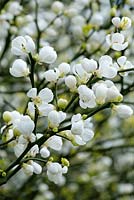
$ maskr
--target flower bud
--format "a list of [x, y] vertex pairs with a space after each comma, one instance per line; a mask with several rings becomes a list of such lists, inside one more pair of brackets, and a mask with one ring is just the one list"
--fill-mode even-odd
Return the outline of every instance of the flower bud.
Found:
[[24, 77], [28, 76], [30, 72], [29, 73], [29, 68], [27, 67], [27, 63], [21, 59], [16, 59], [18, 60], [15, 60], [11, 68], [10, 69], [10, 74], [15, 77]]
[[76, 89], [76, 85], [77, 81], [75, 77], [76, 76], [70, 75], [65, 78], [65, 83], [68, 88], [72, 90]]
[[9, 122], [10, 122], [12, 118], [10, 112], [9, 111], [5, 111], [3, 114], [3, 120], [8, 123]]
[[83, 120], [87, 119], [87, 116], [89, 115], [83, 114], [82, 117]]
[[57, 58], [57, 54], [55, 50], [54, 51], [53, 47], [48, 46], [44, 46], [44, 47], [40, 49], [39, 54], [39, 61], [45, 63], [50, 64], [55, 62]]
[[67, 63], [64, 62], [62, 63], [58, 66], [59, 71], [61, 76], [63, 76], [69, 73], [70, 71], [70, 65]]
[[51, 69], [45, 72], [44, 75], [45, 79], [49, 82], [55, 82], [53, 83], [57, 82], [57, 81], [59, 77], [59, 70], [56, 68], [55, 70]]
[[41, 174], [42, 171], [42, 167], [37, 163], [33, 161], [31, 161], [31, 164], [33, 168], [33, 172], [36, 174]]
[[110, 12], [111, 16], [115, 16], [117, 11], [117, 9], [115, 5], [111, 10]]
[[123, 17], [120, 24], [120, 28], [124, 29], [125, 30], [130, 28], [131, 26], [131, 19], [127, 17]]
[[63, 109], [67, 106], [68, 102], [66, 99], [61, 98], [59, 99], [58, 100], [58, 107], [62, 109]]
[[43, 148], [42, 147], [40, 151], [41, 157], [46, 158], [50, 156], [50, 152], [47, 148], [45, 145]]
[[61, 13], [64, 9], [64, 4], [63, 3], [59, 1], [55, 1], [52, 5], [52, 11], [56, 13], [56, 14]]
[[23, 162], [22, 168], [24, 173], [28, 175], [32, 175], [33, 174], [33, 170], [34, 170], [32, 165], [31, 165], [24, 163]]
[[112, 17], [112, 22], [115, 27], [119, 28], [120, 24], [120, 18], [118, 17], [114, 17], [113, 19]]
[[51, 156], [49, 159], [48, 163], [47, 164], [49, 164], [51, 162], [53, 162], [54, 158]]
[[116, 111], [117, 115], [121, 118], [129, 118], [133, 113], [133, 111], [131, 107], [126, 105], [122, 105], [124, 104], [116, 106], [113, 107], [114, 111]]
[[5, 177], [6, 176], [6, 172], [2, 172], [2, 177]]
[[62, 165], [65, 166], [69, 167], [70, 163], [69, 162], [66, 158], [61, 158]]

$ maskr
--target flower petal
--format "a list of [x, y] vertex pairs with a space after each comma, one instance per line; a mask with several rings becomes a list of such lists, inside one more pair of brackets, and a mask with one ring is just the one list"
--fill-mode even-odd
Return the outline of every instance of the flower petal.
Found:
[[83, 134], [82, 133], [82, 138], [84, 142], [88, 142], [90, 140], [94, 137], [94, 132], [90, 129], [85, 128]]
[[37, 95], [37, 88], [32, 88], [27, 92], [27, 96], [34, 99]]
[[47, 103], [51, 102], [53, 99], [53, 93], [52, 92], [49, 88], [45, 88], [40, 91], [38, 96], [42, 99], [42, 101], [46, 102]]

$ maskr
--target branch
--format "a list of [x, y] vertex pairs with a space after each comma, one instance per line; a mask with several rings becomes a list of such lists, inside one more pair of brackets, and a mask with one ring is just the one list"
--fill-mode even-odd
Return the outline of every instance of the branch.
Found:
[[4, 98], [4, 103], [14, 110], [17, 110], [12, 104], [5, 99]]
[[2, 147], [8, 144], [12, 141], [15, 140], [15, 137], [12, 137], [12, 138], [5, 142], [0, 144], [0, 147]]
[[6, 183], [12, 176], [18, 172], [21, 168], [20, 164], [22, 163], [22, 160], [24, 157], [32, 147], [36, 144], [40, 147], [49, 137], [50, 133], [51, 135], [55, 133], [49, 132], [47, 133], [49, 134], [44, 135], [36, 141], [32, 143], [29, 143], [28, 145], [22, 154], [13, 162], [7, 167], [8, 168], [3, 171], [6, 173], [6, 174], [16, 166], [18, 165], [19, 166], [15, 168], [15, 170], [10, 172], [4, 180], [4, 181], [1, 182], [0, 185], [2, 185]]
[[111, 102], [107, 103], [106, 103], [101, 106], [98, 107], [92, 110], [87, 116], [88, 117], [90, 117], [94, 115], [100, 111], [106, 109], [106, 108], [110, 108], [111, 104]]
[[128, 69], [120, 70], [119, 69], [118, 74], [121, 73], [125, 72], [134, 71], [134, 68], [130, 68]]
[[52, 22], [51, 20], [42, 32], [45, 32], [47, 29], [48, 28], [52, 25], [53, 25], [53, 24], [57, 18], [63, 15], [63, 13], [61, 13], [57, 15], [53, 18], [55, 19], [52, 19]]
[[106, 152], [112, 150], [118, 149], [129, 148], [134, 148], [134, 145], [132, 144], [123, 144], [125, 145], [113, 146], [105, 148], [88, 148], [84, 151], [88, 151], [89, 153], [89, 151], [94, 152]]
[[35, 0], [35, 23], [37, 31], [37, 54], [39, 51], [40, 43], [41, 33], [38, 23], [38, 12], [39, 6], [37, 0]]
[[9, 29], [8, 32], [6, 39], [5, 37], [5, 43], [3, 49], [3, 50], [0, 57], [0, 62], [2, 60], [10, 44], [11, 35]]
[[29, 54], [29, 60], [31, 67], [31, 71], [29, 75], [31, 83], [32, 88], [34, 88], [35, 85], [34, 80], [34, 71], [35, 61], [33, 59], [31, 54]]
[[21, 164], [30, 160], [35, 160], [41, 162], [45, 162], [46, 163], [48, 161], [41, 158], [33, 157], [27, 157], [29, 158], [24, 158], [26, 159], [22, 160]]

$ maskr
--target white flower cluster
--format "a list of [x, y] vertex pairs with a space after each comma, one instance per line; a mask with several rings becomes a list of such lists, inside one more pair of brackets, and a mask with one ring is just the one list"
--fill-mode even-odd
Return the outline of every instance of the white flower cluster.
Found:
[[48, 162], [47, 167], [47, 175], [50, 181], [54, 182], [55, 184], [59, 184], [59, 185], [65, 182], [63, 174], [66, 174], [68, 170], [67, 166], [62, 167], [61, 164], [54, 162]]
[[30, 99], [31, 97], [32, 102], [29, 102], [29, 107], [34, 109], [29, 109], [29, 114], [31, 111], [31, 115], [34, 111], [35, 113], [35, 109], [34, 105], [36, 105], [38, 109], [40, 115], [43, 116], [48, 116], [48, 113], [54, 109], [54, 106], [51, 104], [50, 103], [53, 99], [53, 94], [51, 90], [52, 89], [46, 88], [42, 89], [37, 95], [37, 88], [31, 88], [27, 93], [27, 95]]
[[[35, 54], [35, 44], [33, 40], [30, 36], [26, 35], [27, 36], [19, 36], [12, 40], [12, 44], [11, 51], [14, 55], [21, 56], [30, 56], [30, 55], [34, 56]], [[44, 46], [44, 47], [40, 49], [39, 54], [40, 55], [37, 55], [38, 62], [45, 63], [49, 64], [54, 63], [57, 58], [57, 56], [56, 52], [52, 47], [48, 46]], [[17, 77], [24, 77], [29, 75], [29, 69], [26, 62], [21, 59], [16, 59], [18, 60], [15, 60], [11, 68], [10, 67], [10, 72], [12, 76]]]
[[[8, 140], [14, 138], [12, 144], [15, 155], [18, 157], [26, 151], [23, 162], [21, 165], [24, 172], [29, 175], [36, 174], [40, 174], [42, 171], [42, 166], [37, 161], [42, 161], [46, 162], [47, 174], [48, 178], [56, 184], [62, 184], [65, 180], [63, 174], [67, 173], [69, 165], [67, 159], [60, 163], [53, 161], [51, 157], [51, 150], [57, 151], [61, 151], [64, 144], [62, 138], [69, 140], [72, 144], [77, 146], [84, 145], [94, 137], [92, 118], [90, 116], [91, 113], [101, 106], [110, 105], [113, 109], [121, 118], [125, 118], [129, 117], [133, 114], [133, 110], [128, 106], [122, 104], [116, 105], [123, 100], [123, 96], [115, 83], [111, 80], [117, 77], [119, 72], [121, 76], [125, 76], [129, 73], [122, 71], [133, 68], [132, 62], [128, 61], [126, 56], [120, 56], [115, 62], [110, 55], [102, 55], [98, 60], [90, 59], [85, 57], [76, 62], [71, 63], [61, 62], [58, 66], [53, 69], [52, 67], [42, 72], [42, 77], [45, 84], [43, 87], [38, 87], [41, 85], [35, 84], [29, 89], [26, 96], [30, 98], [27, 107], [27, 112], [21, 114], [17, 111], [4, 111], [3, 118], [9, 127], [6, 133]], [[29, 76], [31, 81], [31, 75], [36, 84], [38, 79], [35, 71], [32, 70], [34, 66], [30, 66], [33, 62], [37, 64], [37, 67], [48, 66], [55, 63], [57, 58], [57, 54], [53, 47], [46, 45], [39, 49], [39, 53], [36, 53], [36, 46], [33, 40], [30, 36], [26, 35], [27, 36], [18, 36], [12, 40], [11, 51], [14, 55], [22, 57], [15, 60], [9, 71], [12, 76], [17, 77], [25, 77]], [[111, 48], [117, 51], [122, 51], [129, 45], [122, 32], [115, 32], [106, 36], [106, 40], [110, 48]], [[131, 20], [126, 17], [121, 18], [115, 17], [112, 22], [118, 31], [128, 29], [131, 25]], [[60, 2], [55, 2], [52, 6], [52, 10], [56, 13], [60, 13], [64, 11], [64, 5]], [[44, 123], [47, 127], [44, 126], [45, 131], [37, 133], [38, 119], [44, 119]], [[70, 106], [75, 106], [75, 103], [78, 103], [80, 112], [74, 113], [69, 110]], [[84, 24], [83, 18], [77, 16], [72, 19], [75, 25], [79, 20]], [[61, 97], [58, 88], [61, 84], [61, 93], [67, 94]], [[87, 114], [85, 117], [81, 114], [81, 110]]]
[[91, 129], [93, 129], [93, 125], [91, 121], [91, 118], [87, 118], [86, 120], [83, 120], [81, 114], [76, 114], [78, 115], [74, 115], [71, 120], [72, 125], [71, 128], [71, 133], [72, 133], [74, 138], [74, 142], [79, 145], [83, 145], [87, 143], [87, 142], [93, 138], [94, 134], [93, 130]]
[[[125, 38], [122, 32], [118, 33], [120, 32], [115, 32], [117, 33], [108, 34], [106, 37], [107, 44], [114, 50], [119, 51], [121, 51], [127, 48], [128, 47], [128, 43], [129, 42], [125, 41]], [[131, 26], [131, 19], [127, 17], [123, 17], [121, 20], [119, 17], [114, 17], [112, 20], [113, 25], [118, 29], [122, 30], [126, 30], [130, 28]]]

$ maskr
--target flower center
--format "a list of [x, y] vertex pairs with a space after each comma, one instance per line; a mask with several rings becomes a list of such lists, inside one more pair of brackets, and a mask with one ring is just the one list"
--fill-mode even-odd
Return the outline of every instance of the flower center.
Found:
[[41, 98], [38, 96], [36, 97], [35, 97], [33, 101], [35, 105], [41, 104], [42, 102]]

